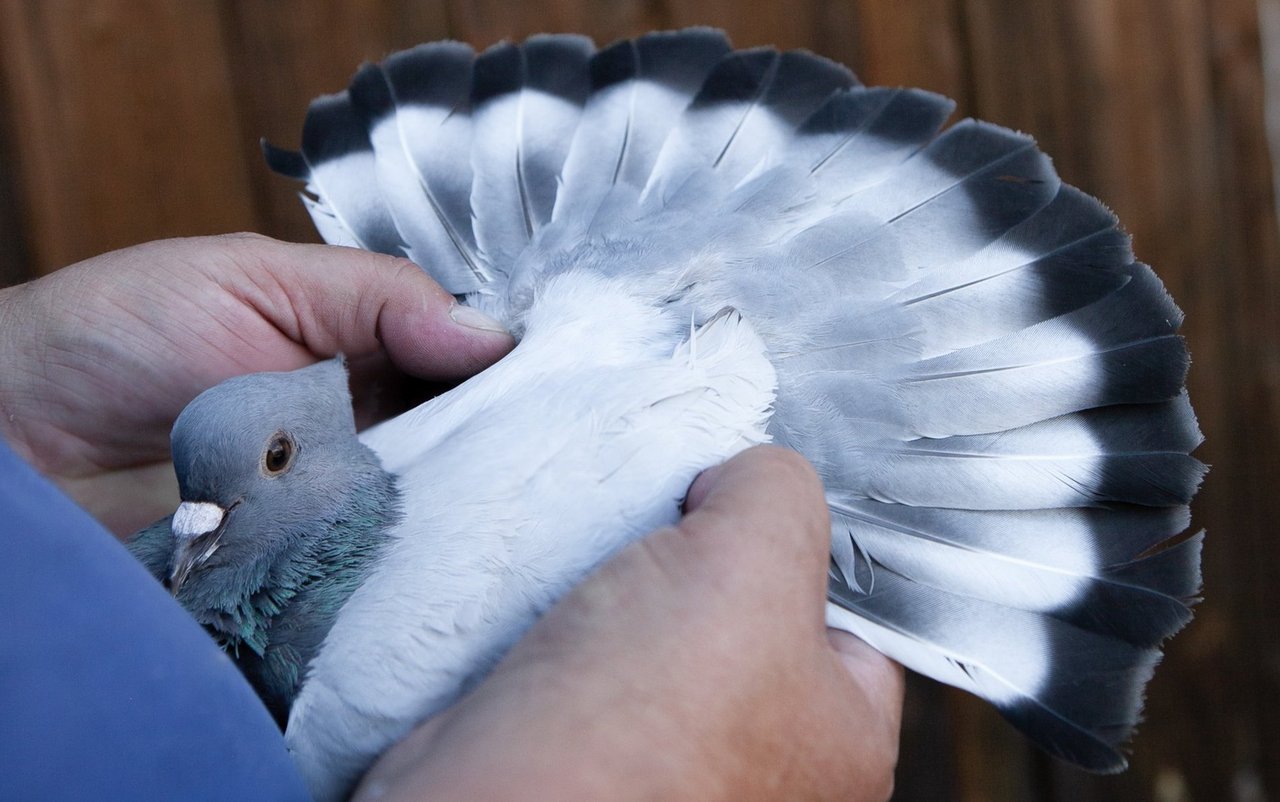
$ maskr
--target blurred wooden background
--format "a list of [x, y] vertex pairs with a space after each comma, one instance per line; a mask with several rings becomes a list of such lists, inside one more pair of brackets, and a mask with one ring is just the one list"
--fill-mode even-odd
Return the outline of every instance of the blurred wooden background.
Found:
[[0, 17], [0, 283], [18, 282], [105, 250], [155, 238], [248, 229], [290, 239], [316, 239], [290, 182], [269, 175], [258, 153], [258, 137], [295, 146], [307, 99], [343, 87], [358, 63], [422, 41], [451, 36], [481, 46], [543, 30], [580, 31], [603, 42], [651, 29], [706, 23], [726, 28], [739, 46], [805, 47], [853, 66], [865, 83], [925, 87], [957, 98], [961, 112], [1033, 133], [1053, 157], [1063, 177], [1112, 205], [1133, 235], [1138, 256], [1153, 264], [1185, 311], [1193, 358], [1192, 392], [1208, 442], [1199, 455], [1214, 467], [1195, 508], [1198, 527], [1207, 527], [1206, 598], [1193, 625], [1173, 642], [1150, 690], [1148, 712], [1127, 774], [1110, 778], [1087, 776], [1034, 753], [986, 707], [921, 680], [911, 687], [898, 800], [1231, 800], [1253, 802], [1280, 796], [1280, 578], [1276, 524], [1280, 516], [1280, 267], [1272, 167], [1266, 137], [1264, 68], [1266, 31], [1280, 22], [1280, 0], [785, 0], [479, 0], [448, 2], [275, 0], [3, 0]]

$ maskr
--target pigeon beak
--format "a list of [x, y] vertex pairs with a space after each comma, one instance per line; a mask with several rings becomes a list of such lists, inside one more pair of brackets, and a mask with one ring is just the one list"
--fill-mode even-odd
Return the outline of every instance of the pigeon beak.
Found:
[[215, 504], [207, 502], [182, 502], [172, 518], [171, 529], [177, 543], [169, 579], [169, 588], [175, 598], [191, 570], [205, 562], [219, 547], [228, 511]]

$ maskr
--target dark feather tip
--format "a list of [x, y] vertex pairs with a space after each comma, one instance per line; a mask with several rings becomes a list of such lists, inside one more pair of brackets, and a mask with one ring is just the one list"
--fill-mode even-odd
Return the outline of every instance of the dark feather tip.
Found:
[[309, 168], [301, 153], [295, 151], [277, 148], [264, 138], [259, 141], [264, 158], [270, 169], [279, 174], [299, 180], [307, 180], [310, 172]]
[[588, 63], [595, 47], [587, 37], [566, 35], [532, 37], [524, 45], [526, 61], [527, 85], [532, 88], [555, 96], [575, 105], [582, 105], [590, 89]]
[[380, 120], [395, 113], [395, 102], [386, 78], [381, 68], [373, 64], [364, 64], [352, 80], [349, 91], [352, 106], [370, 130]]
[[621, 40], [595, 53], [590, 62], [591, 92], [601, 91], [609, 87], [638, 77], [638, 62], [634, 42], [630, 40]]
[[458, 42], [449, 41], [420, 45], [412, 49], [391, 55], [381, 65], [390, 83], [396, 103], [437, 106], [453, 110], [465, 107], [469, 97], [472, 81], [472, 68], [475, 56], [470, 47]]
[[774, 69], [779, 57], [777, 51], [767, 48], [756, 48], [751, 50], [735, 51], [725, 56], [710, 74], [690, 106], [694, 110], [724, 103], [749, 102], [757, 96], [763, 83]]
[[372, 152], [372, 147], [365, 122], [352, 104], [348, 93], [343, 92], [318, 98], [310, 105], [304, 125], [302, 141], [302, 152], [310, 164], [314, 166], [354, 153], [365, 151]]
[[523, 56], [519, 46], [505, 42], [494, 46], [483, 52], [474, 63], [471, 99], [474, 108], [496, 97], [517, 91], [523, 84], [524, 76]]

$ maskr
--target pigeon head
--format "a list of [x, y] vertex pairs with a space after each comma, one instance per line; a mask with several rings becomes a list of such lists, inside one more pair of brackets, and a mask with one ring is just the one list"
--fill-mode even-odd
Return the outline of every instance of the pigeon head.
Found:
[[301, 574], [335, 528], [361, 518], [371, 476], [378, 483], [389, 481], [374, 455], [357, 440], [345, 366], [340, 357], [292, 372], [255, 374], [232, 378], [202, 393], [183, 410], [171, 431], [172, 454], [182, 501], [171, 521], [173, 550], [168, 569], [170, 591], [203, 623], [227, 630], [226, 614], [240, 620], [255, 593], [288, 590], [306, 579], [291, 574]]

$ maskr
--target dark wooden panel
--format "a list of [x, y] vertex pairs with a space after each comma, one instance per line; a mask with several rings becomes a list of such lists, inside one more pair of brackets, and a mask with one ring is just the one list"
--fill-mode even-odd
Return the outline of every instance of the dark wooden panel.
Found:
[[23, 214], [24, 189], [18, 169], [19, 155], [13, 139], [12, 128], [15, 121], [11, 103], [4, 86], [0, 83], [0, 287], [10, 286], [32, 278], [30, 258], [28, 254], [28, 233]]
[[573, 32], [590, 36], [600, 45], [625, 37], [668, 26], [662, 3], [639, 0], [548, 0], [536, 3], [526, 3], [519, 0], [450, 0], [448, 5], [453, 36], [481, 49], [503, 40], [519, 40], [533, 34], [547, 32]]
[[904, 13], [900, 4], [869, 0], [859, 0], [852, 5], [856, 13], [848, 24], [835, 26], [825, 32], [825, 39], [845, 41], [849, 53], [841, 56], [856, 68], [864, 84], [873, 85], [918, 87], [946, 95], [957, 102], [959, 115], [970, 114], [970, 71], [962, 8], [959, 0], [921, 0], [911, 5], [910, 13]]
[[[738, 48], [768, 45], [784, 48], [814, 47], [814, 42], [821, 27], [823, 3], [813, 2], [780, 3], [772, 0], [709, 0], [700, 3], [687, 2], [670, 4], [668, 11], [671, 26], [708, 25], [724, 29]], [[834, 57], [840, 54], [823, 53]]]
[[956, 717], [948, 714], [949, 701], [952, 697], [952, 689], [918, 675], [908, 674], [898, 766], [895, 776], [894, 799], [899, 802], [959, 802], [964, 799], [958, 780], [967, 775], [958, 767], [959, 753], [953, 747], [964, 734], [955, 727]]
[[18, 150], [32, 254], [37, 271], [50, 270], [107, 249], [160, 237], [251, 228], [255, 226], [249, 181], [237, 143], [240, 127], [232, 100], [219, 14], [214, 2], [169, 3], [162, 0], [105, 0], [96, 3], [27, 1], [0, 4], [0, 53], [17, 122], [13, 133]]
[[1219, 799], [1237, 782], [1276, 792], [1280, 785], [1275, 765], [1260, 757], [1276, 753], [1276, 676], [1277, 632], [1257, 606], [1280, 590], [1275, 574], [1259, 567], [1274, 553], [1275, 496], [1277, 417], [1275, 370], [1277, 334], [1275, 209], [1263, 132], [1256, 10], [1253, 2], [1114, 3], [1104, 0], [1063, 3], [966, 0], [966, 19], [972, 60], [975, 114], [1033, 133], [1055, 158], [1061, 175], [1112, 205], [1133, 235], [1138, 257], [1153, 264], [1189, 317], [1184, 328], [1195, 362], [1189, 381], [1207, 441], [1200, 456], [1215, 467], [1194, 509], [1196, 525], [1211, 531], [1205, 561], [1207, 598], [1191, 627], [1174, 641], [1150, 688], [1146, 723], [1135, 743], [1131, 771], [1116, 777], [1098, 778], [1049, 763], [1044, 795], [1062, 800]]

